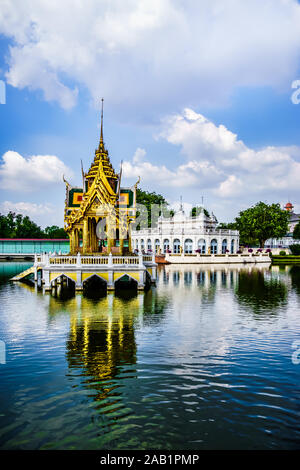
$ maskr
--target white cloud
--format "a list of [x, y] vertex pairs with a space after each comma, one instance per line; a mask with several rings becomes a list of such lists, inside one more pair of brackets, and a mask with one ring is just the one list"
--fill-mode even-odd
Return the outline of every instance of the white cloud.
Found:
[[220, 213], [219, 218], [229, 214], [236, 213], [243, 208], [258, 201], [267, 199], [271, 202], [286, 202], [288, 196], [293, 195], [295, 202], [300, 196], [300, 164], [299, 160], [300, 148], [295, 146], [289, 147], [280, 147], [270, 146], [259, 149], [250, 148], [232, 132], [223, 125], [217, 126], [206, 118], [190, 109], [185, 109], [182, 114], [169, 117], [163, 120], [159, 138], [179, 147], [185, 162], [170, 168], [163, 164], [155, 165], [145, 159], [124, 163], [124, 174], [127, 178], [141, 176], [141, 185], [149, 182], [153, 188], [172, 200], [178, 196], [178, 188], [184, 188], [184, 194], [197, 203], [203, 194], [213, 201], [211, 205], [216, 214]]
[[190, 102], [199, 106], [204, 103], [217, 104], [227, 99], [235, 86], [269, 86], [278, 88], [290, 86], [291, 81], [295, 79], [299, 64], [300, 46], [300, 6], [296, 0], [230, 0], [223, 2], [216, 0], [203, 0], [199, 2], [182, 2], [178, 0], [113, 0], [63, 0], [7, 0], [1, 2], [0, 21], [0, 32], [13, 40], [8, 59], [7, 82], [14, 86], [42, 90], [46, 100], [56, 100], [65, 108], [71, 108], [77, 101], [77, 85], [83, 85], [95, 100], [104, 95], [112, 104], [131, 103], [133, 108], [138, 105], [145, 107], [151, 103], [151, 108], [175, 102], [178, 107]]
[[38, 216], [48, 214], [52, 214], [56, 212], [55, 207], [51, 204], [48, 203], [44, 204], [39, 204], [27, 202], [17, 202], [5, 201], [0, 204], [0, 212], [6, 214], [11, 211], [16, 213], [20, 213], [23, 215], [28, 215], [30, 218]]
[[133, 157], [133, 161], [134, 163], [138, 163], [142, 161], [146, 154], [146, 152], [145, 150], [141, 148], [137, 148], [137, 149]]
[[179, 187], [183, 188], [197, 186], [200, 184], [203, 188], [209, 186], [212, 181], [220, 180], [220, 173], [217, 168], [207, 162], [203, 162], [191, 161], [186, 164], [180, 165], [176, 168], [170, 169], [163, 165], [160, 166], [154, 165], [148, 161], [138, 162], [133, 162], [127, 161], [123, 163], [124, 178], [136, 178], [140, 176], [142, 181], [151, 183], [162, 188], [172, 187], [176, 188]]
[[58, 157], [51, 155], [34, 155], [27, 158], [14, 151], [7, 151], [2, 157], [2, 161], [0, 167], [0, 180], [2, 189], [17, 191], [36, 191], [47, 186], [62, 182], [63, 175], [70, 176], [72, 172]]

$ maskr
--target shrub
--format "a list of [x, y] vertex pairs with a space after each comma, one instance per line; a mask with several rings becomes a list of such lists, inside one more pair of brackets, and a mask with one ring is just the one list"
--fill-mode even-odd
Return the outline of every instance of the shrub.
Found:
[[295, 255], [300, 255], [300, 244], [292, 244], [294, 245], [290, 245], [290, 249], [292, 254]]
[[282, 249], [279, 253], [280, 256], [285, 256], [286, 254], [287, 253], [283, 250]]

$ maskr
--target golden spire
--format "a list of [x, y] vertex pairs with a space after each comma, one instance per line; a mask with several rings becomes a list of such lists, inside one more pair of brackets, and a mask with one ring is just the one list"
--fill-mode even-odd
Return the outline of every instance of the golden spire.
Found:
[[102, 100], [101, 117], [101, 128], [100, 137], [99, 150], [104, 150], [103, 133], [103, 104], [104, 100], [102, 97], [101, 102]]

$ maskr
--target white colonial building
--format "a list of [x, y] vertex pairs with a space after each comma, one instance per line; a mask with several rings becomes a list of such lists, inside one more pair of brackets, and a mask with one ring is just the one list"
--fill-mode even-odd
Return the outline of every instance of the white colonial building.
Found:
[[200, 214], [194, 217], [186, 216], [182, 207], [173, 217], [167, 218], [160, 216], [156, 227], [132, 231], [132, 248], [140, 252], [151, 253], [169, 253], [178, 254], [183, 253], [188, 255], [197, 253], [204, 254], [224, 254], [228, 253], [235, 254], [239, 249], [239, 232], [235, 230], [216, 229], [218, 221], [214, 215], [206, 216], [202, 208]]

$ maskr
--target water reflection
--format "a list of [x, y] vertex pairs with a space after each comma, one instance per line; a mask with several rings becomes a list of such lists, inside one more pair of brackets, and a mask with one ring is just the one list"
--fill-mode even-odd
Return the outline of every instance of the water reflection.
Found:
[[146, 449], [299, 448], [300, 437], [298, 405], [299, 401], [299, 369], [291, 361], [291, 345], [300, 333], [299, 312], [299, 269], [246, 266], [191, 266], [169, 265], [159, 269], [158, 285], [145, 292], [114, 292], [101, 296], [74, 292], [69, 298], [63, 285], [58, 285], [55, 295], [48, 295], [22, 284], [6, 283], [5, 290], [0, 290], [0, 337], [7, 341], [9, 358], [6, 365], [0, 368], [1, 376], [0, 386], [1, 448], [104, 449]]
[[6, 285], [7, 281], [16, 275], [32, 266], [32, 262], [11, 262], [8, 261], [4, 262], [0, 262], [0, 289], [5, 283]]
[[290, 268], [289, 272], [291, 279], [291, 283], [293, 288], [300, 297], [300, 266], [296, 265]]
[[[129, 308], [125, 315], [118, 302], [111, 294], [107, 297], [97, 304], [90, 302], [86, 299], [81, 298], [85, 305], [80, 308], [79, 312], [72, 312], [70, 319], [70, 333], [67, 342], [66, 352], [68, 364], [71, 371], [80, 368], [84, 368], [85, 385], [97, 390], [97, 394], [93, 397], [97, 401], [106, 399], [114, 390], [120, 386], [114, 383], [115, 377], [122, 378], [125, 372], [127, 378], [136, 376], [135, 366], [136, 362], [136, 348], [134, 324], [139, 311], [139, 298], [130, 303]], [[116, 397], [116, 391], [112, 394]]]
[[[97, 393], [93, 397], [95, 401], [105, 401], [103, 406], [107, 407], [107, 400], [109, 396], [118, 401], [122, 396], [117, 390], [122, 384], [122, 380], [136, 377], [136, 359], [137, 349], [135, 333], [141, 326], [158, 324], [163, 318], [168, 299], [163, 297], [159, 299], [155, 287], [142, 294], [136, 291], [128, 293], [120, 291], [116, 293], [109, 293], [99, 299], [89, 298], [85, 295], [78, 294], [74, 297], [68, 298], [61, 295], [57, 297], [49, 294], [49, 317], [51, 321], [64, 310], [70, 314], [70, 329], [66, 346], [66, 353], [69, 369], [69, 376], [77, 376], [76, 369], [84, 369], [83, 375], [86, 377], [84, 383], [86, 387], [96, 389]], [[113, 406], [110, 411], [114, 411]]]
[[256, 314], [260, 314], [267, 311], [270, 315], [273, 315], [286, 304], [287, 298], [287, 286], [276, 276], [271, 275], [267, 277], [265, 276], [264, 272], [254, 269], [250, 272], [240, 272], [238, 284], [235, 293], [237, 299], [239, 303], [248, 307]]
[[[253, 267], [242, 264], [240, 265], [208, 265], [204, 266], [194, 265], [167, 265], [158, 269], [158, 284], [171, 288], [176, 286], [185, 287], [192, 287], [202, 286], [206, 288], [234, 287], [237, 285], [238, 277], [240, 272], [251, 272]], [[261, 266], [256, 268], [260, 272], [266, 272], [269, 268], [265, 266]]]

